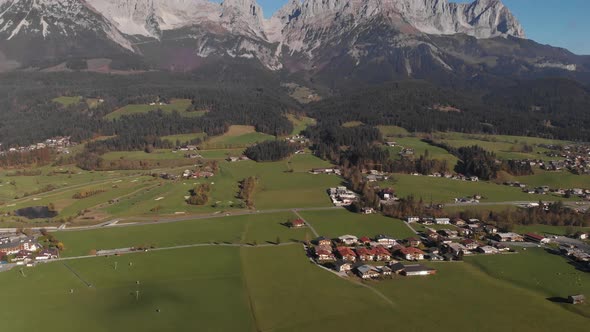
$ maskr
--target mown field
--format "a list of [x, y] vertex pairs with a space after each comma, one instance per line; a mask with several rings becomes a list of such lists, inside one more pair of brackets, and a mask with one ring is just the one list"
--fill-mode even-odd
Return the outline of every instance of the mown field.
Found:
[[257, 143], [275, 139], [275, 137], [267, 134], [257, 132], [253, 126], [232, 125], [224, 135], [212, 137], [200, 146], [204, 149], [221, 149], [244, 148]]
[[198, 117], [202, 116], [207, 112], [201, 111], [188, 112], [187, 109], [191, 104], [191, 100], [185, 99], [174, 99], [169, 103], [171, 104], [161, 105], [137, 104], [125, 106], [108, 114], [105, 118], [109, 120], [119, 119], [121, 116], [137, 114], [146, 113], [153, 111], [160, 110], [170, 113], [176, 111], [183, 116], [190, 117]]
[[320, 235], [333, 238], [349, 234], [354, 235], [359, 237], [366, 236], [371, 238], [379, 234], [391, 236], [397, 239], [404, 239], [415, 235], [405, 224], [403, 221], [382, 216], [383, 215], [364, 215], [352, 213], [343, 209], [338, 210], [316, 211], [303, 211], [299, 213], [309, 222]]
[[[555, 158], [548, 157], [543, 153], [549, 151], [548, 149], [538, 147], [535, 145], [544, 144], [563, 145], [571, 143], [565, 141], [553, 140], [531, 137], [525, 137], [501, 135], [480, 135], [456, 133], [438, 133], [434, 135], [434, 140], [442, 142], [456, 148], [477, 145], [491, 152], [496, 153], [497, 157], [501, 159], [537, 159], [550, 160]], [[523, 148], [525, 144], [533, 147], [533, 152], [523, 152]]]
[[56, 232], [55, 236], [64, 243], [66, 248], [62, 254], [67, 257], [87, 255], [91, 250], [98, 250], [146, 246], [167, 247], [200, 243], [213, 243], [211, 242], [242, 244], [257, 244], [275, 243], [278, 237], [284, 242], [304, 240], [309, 230], [303, 229], [291, 229], [282, 224], [297, 217], [288, 211], [283, 213], [242, 215], [228, 217], [220, 215], [221, 218], [215, 218], [169, 223], [157, 223], [120, 228], [116, 227], [110, 227], [93, 230]]
[[447, 151], [441, 148], [434, 146], [422, 141], [420, 137], [404, 137], [400, 138], [395, 138], [394, 140], [400, 146], [392, 147], [387, 147], [391, 154], [393, 159], [397, 159], [401, 158], [399, 154], [402, 150], [402, 148], [410, 149], [414, 149], [414, 157], [418, 159], [421, 155], [425, 155], [428, 150], [428, 154], [431, 159], [446, 160], [449, 169], [452, 170], [457, 163], [458, 159]]
[[174, 144], [178, 141], [182, 144], [186, 144], [196, 139], [203, 139], [208, 136], [207, 135], [206, 133], [195, 133], [191, 134], [184, 134], [165, 136], [161, 137], [162, 140], [166, 140]]
[[403, 197], [410, 195], [414, 195], [417, 199], [421, 198], [426, 202], [436, 202], [449, 203], [454, 202], [454, 198], [470, 197], [477, 194], [483, 196], [482, 202], [503, 202], [522, 201], [557, 200], [560, 198], [549, 195], [533, 195], [524, 193], [518, 188], [511, 187], [485, 182], [470, 182], [424, 176], [416, 176], [400, 174], [395, 174], [389, 183], [392, 187], [396, 189], [398, 196]]
[[[0, 282], [12, 285], [4, 290], [0, 313], [4, 328], [16, 331], [47, 329], [48, 324], [66, 332], [79, 330], [79, 325], [89, 332], [138, 330], [145, 331], [182, 330], [235, 331], [357, 331], [370, 324], [374, 330], [396, 330], [402, 323], [406, 331], [427, 331], [435, 324], [438, 331], [474, 331], [520, 330], [551, 331], [565, 328], [569, 331], [585, 331], [588, 318], [583, 316], [586, 307], [571, 307], [546, 300], [552, 294], [579, 290], [569, 285], [586, 276], [571, 276], [572, 270], [565, 262], [533, 259], [524, 255], [485, 257], [480, 259], [498, 261], [499, 267], [490, 263], [492, 270], [506, 273], [497, 276], [487, 273], [474, 263], [432, 263], [439, 274], [425, 278], [402, 278], [364, 283], [376, 291], [338, 277], [309, 263], [299, 244], [281, 247], [249, 248], [207, 247], [144, 253], [106, 258], [95, 258], [65, 262], [69, 269], [62, 263], [53, 263], [23, 270], [25, 277], [17, 270], [0, 274]], [[540, 278], [532, 272], [547, 272], [547, 292], [535, 283]], [[35, 303], [36, 319], [28, 319], [27, 313], [31, 303]], [[568, 275], [555, 277], [558, 271]]]

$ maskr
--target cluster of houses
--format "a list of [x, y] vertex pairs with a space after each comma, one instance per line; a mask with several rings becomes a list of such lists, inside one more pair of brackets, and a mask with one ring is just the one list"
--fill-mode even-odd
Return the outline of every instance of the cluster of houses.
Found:
[[[52, 149], [59, 153], [66, 154], [70, 154], [69, 148], [73, 146], [77, 145], [77, 143], [72, 142], [70, 136], [64, 137], [60, 136], [58, 137], [54, 137], [38, 143], [25, 146], [12, 147], [5, 151], [0, 151], [0, 155], [5, 155], [8, 153], [16, 153], [29, 152], [35, 150], [48, 149], [46, 148]], [[0, 147], [2, 146], [0, 143]]]
[[216, 175], [215, 174], [212, 168], [208, 166], [202, 168], [198, 168], [194, 170], [185, 170], [182, 175], [182, 178], [187, 179], [207, 179], [212, 177]]
[[304, 145], [309, 143], [310, 142], [308, 138], [302, 135], [294, 135], [296, 136], [287, 137], [285, 140], [290, 143], [295, 143]]
[[343, 207], [351, 205], [359, 199], [358, 195], [344, 186], [333, 188], [329, 188], [328, 193], [332, 202], [334, 206], [338, 206]]
[[2, 235], [0, 238], [0, 260], [17, 264], [18, 265], [23, 265], [32, 266], [33, 263], [37, 261], [46, 261], [51, 259], [55, 259], [59, 257], [59, 250], [52, 248], [44, 248], [37, 242], [36, 238], [23, 235], [11, 234], [13, 235]]
[[[359, 238], [353, 235], [344, 235], [334, 239], [319, 237], [313, 241], [313, 247], [309, 248], [309, 255], [319, 264], [327, 266], [341, 273], [353, 273], [363, 279], [374, 279], [398, 274], [406, 276], [425, 276], [435, 274], [437, 270], [418, 264], [402, 264], [399, 260], [414, 262], [425, 259], [426, 254], [416, 246], [412, 246], [412, 240], [399, 241], [386, 235], [381, 234], [373, 238], [363, 237]], [[381, 261], [381, 266], [374, 264]]]
[[[590, 190], [586, 189], [576, 188], [565, 189], [561, 188], [551, 188], [548, 186], [543, 186], [532, 188], [528, 188], [520, 184], [521, 187], [524, 192], [529, 194], [546, 195], [550, 194], [558, 196], [574, 197], [578, 197], [583, 199], [590, 200]], [[517, 186], [515, 183], [513, 186]]]
[[[466, 175], [447, 172], [443, 173], [436, 172], [431, 174], [427, 175], [428, 177], [443, 178], [459, 181], [474, 182], [479, 182], [479, 177], [475, 176], [466, 176]], [[422, 174], [418, 173], [411, 173], [411, 175], [416, 176], [422, 176]]]

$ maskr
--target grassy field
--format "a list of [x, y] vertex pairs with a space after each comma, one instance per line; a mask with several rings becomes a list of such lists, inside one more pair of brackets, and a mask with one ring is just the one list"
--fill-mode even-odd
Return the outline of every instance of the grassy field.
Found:
[[203, 116], [206, 112], [201, 111], [189, 112], [186, 111], [191, 104], [191, 100], [185, 99], [173, 99], [170, 104], [164, 105], [154, 105], [144, 104], [128, 105], [108, 114], [105, 118], [109, 120], [119, 119], [121, 116], [145, 113], [152, 111], [160, 110], [171, 113], [171, 112], [175, 111], [179, 112], [182, 116], [191, 117], [198, 117]]
[[[476, 256], [466, 258], [467, 262], [476, 266], [495, 278], [511, 283], [519, 287], [525, 288], [539, 294], [539, 298], [566, 298], [570, 295], [583, 294], [590, 297], [590, 274], [579, 271], [572, 267], [563, 257], [550, 254], [539, 248], [530, 248], [525, 251], [521, 251], [518, 255], [502, 256]], [[590, 318], [590, 304], [586, 303], [585, 305], [575, 306], [560, 304], [553, 304], [586, 316], [586, 319]]]
[[230, 129], [224, 135], [212, 137], [200, 146], [205, 149], [219, 149], [238, 148], [242, 148], [261, 142], [274, 139], [274, 136], [256, 132], [254, 126], [247, 126], [235, 125], [230, 127]]
[[410, 133], [404, 128], [399, 127], [395, 126], [377, 126], [377, 127], [385, 138], [394, 138], [406, 136], [410, 135]]
[[[408, 278], [395, 277], [391, 280], [363, 282], [377, 292], [323, 270], [308, 261], [300, 245], [283, 246], [234, 248], [214, 247], [194, 248], [77, 260], [47, 264], [23, 271], [25, 278], [17, 269], [0, 275], [0, 283], [12, 285], [3, 291], [0, 314], [5, 329], [17, 331], [45, 329], [49, 326], [60, 326], [60, 332], [78, 331], [81, 325], [89, 332], [138, 330], [147, 331], [181, 330], [232, 331], [358, 331], [369, 324], [376, 331], [394, 330], [402, 324], [407, 331], [428, 331], [436, 324], [436, 330], [446, 332], [516, 330], [553, 331], [559, 329], [586, 331], [588, 305], [573, 307], [547, 301], [548, 297], [579, 292], [588, 294], [588, 276], [575, 271], [562, 258], [532, 251], [525, 254], [467, 258], [467, 263], [428, 263], [439, 271], [436, 276]], [[36, 319], [24, 319], [32, 304], [36, 312]]]
[[528, 176], [516, 177], [515, 179], [532, 187], [542, 186], [546, 185], [552, 188], [579, 188], [590, 189], [590, 175], [576, 175], [567, 171], [553, 172], [544, 171], [540, 170], [536, 170], [534, 175]]
[[383, 234], [391, 236], [397, 239], [404, 239], [415, 235], [405, 224], [403, 221], [382, 216], [383, 215], [364, 215], [352, 213], [344, 209], [340, 210], [316, 211], [304, 211], [300, 213], [314, 228], [319, 234], [328, 237], [333, 238], [344, 235], [351, 234], [359, 237], [363, 236], [372, 237], [379, 234]]
[[[254, 325], [243, 277], [239, 249], [229, 248], [198, 248], [107, 258], [101, 258], [71, 261], [66, 264], [56, 263], [42, 265], [34, 269], [26, 269], [24, 278], [17, 270], [0, 274], [0, 283], [11, 286], [3, 289], [3, 299], [0, 303], [0, 318], [4, 329], [15, 331], [42, 330], [79, 331], [82, 325], [87, 332], [118, 331], [176, 331], [197, 329], [205, 331], [254, 331]], [[36, 319], [31, 319], [26, 313], [32, 309], [36, 312]], [[85, 282], [90, 283], [93, 287], [87, 287]]]
[[63, 96], [59, 96], [61, 97], [54, 98], [52, 101], [60, 104], [64, 106], [64, 107], [68, 107], [79, 103], [82, 101], [82, 97], [78, 96], [73, 97]]
[[161, 137], [162, 140], [166, 140], [174, 144], [178, 141], [182, 142], [181, 143], [181, 144], [185, 144], [193, 140], [198, 139], [203, 139], [208, 136], [207, 135], [206, 133], [195, 133], [191, 134], [184, 134], [167, 136]]
[[101, 156], [106, 160], [117, 160], [121, 159], [132, 160], [165, 160], [184, 159], [184, 152], [180, 151], [175, 151], [168, 149], [160, 149], [150, 152], [152, 153], [147, 153], [143, 151], [121, 151], [109, 152]]
[[433, 146], [427, 143], [422, 141], [420, 137], [405, 137], [401, 138], [396, 138], [395, 141], [402, 147], [388, 147], [389, 150], [393, 158], [398, 159], [400, 158], [399, 153], [403, 148], [410, 148], [414, 150], [414, 155], [417, 159], [420, 155], [424, 155], [428, 151], [430, 158], [434, 159], [443, 160], [447, 161], [449, 169], [452, 169], [457, 163], [458, 159], [447, 151], [441, 148]]
[[350, 121], [342, 124], [342, 127], [348, 128], [357, 127], [363, 125], [363, 123], [359, 121]]
[[501, 159], [543, 159], [545, 160], [556, 159], [545, 156], [544, 152], [549, 150], [539, 147], [534, 147], [532, 152], [522, 152], [522, 149], [525, 144], [531, 145], [546, 144], [568, 144], [569, 142], [555, 140], [551, 140], [533, 137], [524, 137], [500, 135], [479, 135], [456, 133], [439, 133], [435, 135], [435, 141], [441, 141], [453, 147], [459, 148], [460, 147], [477, 145], [489, 151], [496, 153], [497, 157]]
[[423, 176], [416, 176], [400, 174], [396, 174], [390, 182], [391, 186], [396, 189], [398, 196], [402, 197], [413, 195], [417, 198], [423, 198], [423, 200], [428, 202], [432, 199], [435, 202], [450, 203], [456, 198], [471, 196], [478, 194], [483, 196], [482, 202], [536, 201], [553, 199], [557, 200], [559, 198], [548, 195], [532, 195], [524, 193], [518, 188], [511, 187], [484, 182], [471, 182]]
[[152, 224], [122, 228], [112, 227], [95, 230], [56, 232], [55, 236], [64, 243], [66, 249], [62, 254], [67, 257], [86, 255], [92, 250], [109, 249], [145, 246], [167, 247], [200, 243], [222, 242], [246, 244], [256, 242], [263, 244], [269, 242], [274, 243], [278, 237], [284, 242], [305, 239], [306, 229], [290, 229], [282, 224], [296, 217], [291, 213], [276, 213], [274, 214], [257, 214], [170, 223]]
[[291, 134], [292, 135], [298, 135], [308, 127], [316, 124], [316, 120], [312, 118], [290, 114], [289, 113], [288, 118], [293, 124], [293, 130]]

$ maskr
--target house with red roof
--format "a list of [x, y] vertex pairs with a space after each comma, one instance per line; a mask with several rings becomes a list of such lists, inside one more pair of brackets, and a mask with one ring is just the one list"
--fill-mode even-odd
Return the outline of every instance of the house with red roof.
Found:
[[371, 241], [371, 239], [365, 236], [360, 238], [359, 239], [359, 243], [364, 244], [369, 244]]
[[305, 226], [305, 224], [304, 220], [300, 219], [297, 219], [290, 222], [290, 227], [293, 228], [300, 228]]
[[316, 247], [315, 253], [317, 260], [321, 262], [329, 261], [333, 261], [336, 259], [335, 258], [334, 254], [330, 251], [320, 247]]
[[391, 253], [385, 248], [380, 246], [373, 248], [373, 251], [375, 255], [375, 260], [380, 261], [387, 261], [391, 260]]
[[424, 252], [421, 250], [417, 248], [411, 247], [406, 247], [408, 248], [403, 248], [399, 250], [399, 254], [407, 260], [411, 261], [416, 260], [423, 260], [424, 258]]
[[350, 248], [341, 246], [342, 247], [337, 247], [336, 250], [338, 254], [338, 256], [344, 260], [353, 262], [356, 261], [357, 256], [354, 251]]
[[356, 251], [359, 259], [363, 261], [370, 261], [374, 260], [375, 256], [375, 253], [373, 249], [363, 248], [357, 248]]

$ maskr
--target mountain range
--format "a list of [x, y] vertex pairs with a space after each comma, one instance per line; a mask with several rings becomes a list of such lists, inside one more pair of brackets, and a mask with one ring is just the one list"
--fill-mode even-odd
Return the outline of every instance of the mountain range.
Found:
[[226, 0], [219, 4], [207, 0], [0, 0], [0, 71], [29, 69], [58, 70], [84, 69], [93, 70], [129, 69], [187, 71], [195, 70], [213, 61], [245, 61], [282, 74], [318, 79], [332, 86], [350, 82], [377, 82], [403, 78], [425, 78], [433, 80], [466, 79], [493, 79], [505, 77], [536, 77], [547, 73], [568, 76], [589, 81], [590, 57], [574, 55], [566, 50], [539, 44], [527, 39], [523, 27], [501, 0], [476, 0], [470, 3], [451, 3], [447, 0], [292, 0], [267, 20], [257, 0]]

